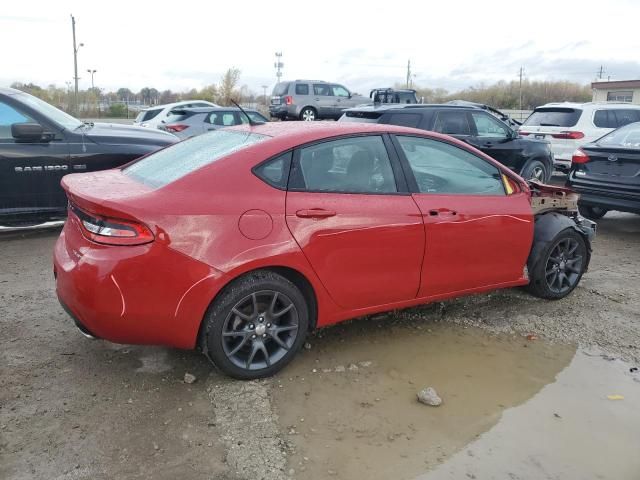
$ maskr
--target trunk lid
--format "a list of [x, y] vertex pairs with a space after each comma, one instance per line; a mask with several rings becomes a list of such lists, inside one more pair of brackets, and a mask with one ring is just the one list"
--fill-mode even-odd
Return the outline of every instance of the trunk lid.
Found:
[[635, 185], [640, 186], [640, 150], [635, 149], [607, 147], [603, 148], [596, 145], [588, 145], [581, 148], [590, 157], [588, 162], [580, 164], [581, 168], [575, 172], [580, 171], [579, 177], [586, 179], [592, 182], [600, 182], [608, 184]]

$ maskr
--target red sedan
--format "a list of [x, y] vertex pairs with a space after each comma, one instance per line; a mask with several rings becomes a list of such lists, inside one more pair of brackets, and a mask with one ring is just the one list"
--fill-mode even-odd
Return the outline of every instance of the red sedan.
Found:
[[595, 224], [578, 216], [575, 195], [563, 189], [528, 183], [482, 153], [450, 137], [408, 128], [384, 125], [299, 122], [246, 126], [216, 131], [173, 145], [116, 170], [64, 176], [62, 183], [69, 200], [69, 216], [55, 248], [54, 270], [59, 300], [85, 334], [119, 343], [152, 344], [202, 350], [218, 368], [233, 377], [247, 379], [271, 375], [290, 361], [310, 330], [357, 316], [501, 288], [528, 285], [533, 294], [552, 299], [564, 297], [575, 288], [588, 265]]

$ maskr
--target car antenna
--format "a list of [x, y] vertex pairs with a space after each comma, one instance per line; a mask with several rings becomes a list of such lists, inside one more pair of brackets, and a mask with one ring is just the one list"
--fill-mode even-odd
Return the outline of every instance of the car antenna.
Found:
[[250, 126], [255, 126], [264, 124], [264, 122], [260, 121], [256, 121], [251, 118], [247, 113], [237, 102], [232, 99], [229, 100], [245, 115], [249, 122]]

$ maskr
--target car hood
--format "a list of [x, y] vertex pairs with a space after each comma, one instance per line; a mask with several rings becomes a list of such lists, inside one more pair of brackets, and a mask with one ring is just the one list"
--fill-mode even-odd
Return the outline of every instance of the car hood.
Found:
[[110, 123], [96, 123], [91, 126], [84, 129], [84, 135], [99, 144], [116, 145], [128, 144], [164, 146], [180, 141], [177, 137], [169, 133], [155, 129], [140, 127], [129, 125]]

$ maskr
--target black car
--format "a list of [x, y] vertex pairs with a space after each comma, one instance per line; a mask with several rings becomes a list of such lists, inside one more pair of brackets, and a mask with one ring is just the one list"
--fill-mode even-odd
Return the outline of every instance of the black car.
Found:
[[527, 179], [534, 179], [548, 183], [553, 171], [553, 156], [548, 141], [521, 137], [507, 124], [481, 107], [473, 105], [452, 105], [446, 104], [418, 105], [386, 105], [356, 107], [346, 111], [339, 121], [356, 121], [399, 125], [444, 133], [466, 142], [482, 151]]
[[574, 153], [566, 185], [580, 194], [579, 206], [582, 214], [591, 219], [601, 218], [610, 210], [615, 210], [640, 214], [640, 121], [619, 128], [591, 143], [584, 145]]
[[66, 214], [67, 199], [59, 183], [64, 174], [107, 169], [117, 167], [141, 156], [178, 141], [177, 136], [157, 130], [118, 124], [95, 123], [83, 123], [40, 99], [18, 90], [2, 88], [0, 92], [0, 224], [5, 226], [63, 218]]

